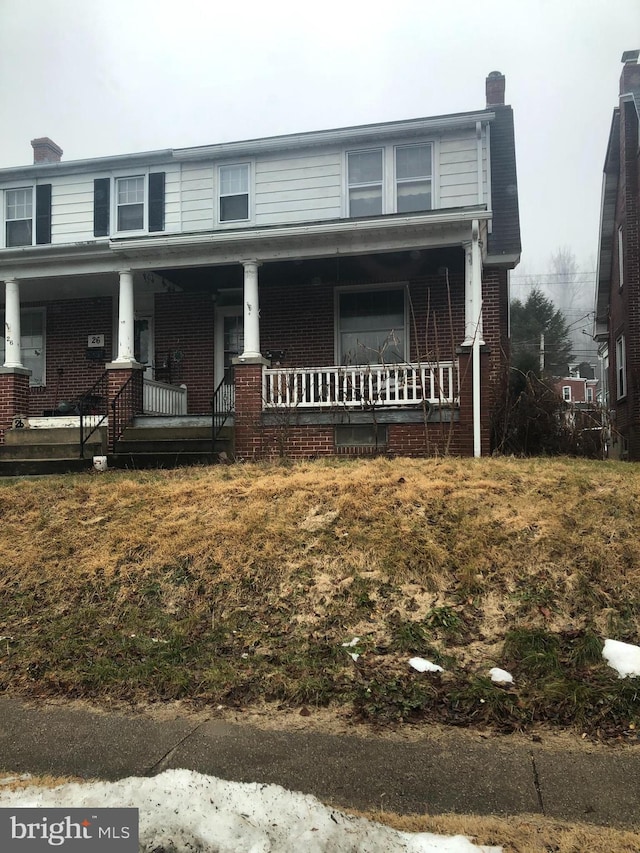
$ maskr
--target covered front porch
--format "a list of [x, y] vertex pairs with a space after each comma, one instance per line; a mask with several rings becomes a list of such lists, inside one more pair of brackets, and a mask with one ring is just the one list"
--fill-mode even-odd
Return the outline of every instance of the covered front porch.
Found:
[[[44, 416], [61, 425], [73, 417], [80, 435], [98, 421], [108, 429], [108, 451], [114, 452], [125, 430], [146, 415], [145, 428], [162, 417], [210, 419], [212, 440], [220, 429], [235, 427], [234, 455], [248, 459], [284, 453], [295, 456], [382, 449], [394, 453], [460, 452], [480, 454], [488, 445], [480, 398], [481, 377], [493, 369], [484, 355], [482, 249], [484, 212], [457, 214], [432, 211], [410, 226], [400, 219], [343, 223], [296, 235], [283, 228], [226, 236], [218, 245], [212, 234], [173, 239], [150, 237], [109, 243], [93, 250], [93, 255], [19, 265], [5, 279], [5, 349], [0, 384], [4, 389], [0, 441], [10, 429], [41, 429]], [[26, 318], [30, 334], [19, 331]]]

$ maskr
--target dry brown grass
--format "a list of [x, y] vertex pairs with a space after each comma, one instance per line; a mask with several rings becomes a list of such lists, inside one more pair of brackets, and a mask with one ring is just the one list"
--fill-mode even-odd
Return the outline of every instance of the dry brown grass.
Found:
[[[375, 658], [377, 676], [404, 679], [409, 652], [442, 657], [453, 680], [481, 678], [491, 666], [518, 664], [503, 658], [503, 642], [509, 630], [539, 631], [562, 637], [565, 658], [585, 633], [637, 642], [640, 626], [640, 539], [636, 532], [640, 495], [640, 471], [629, 465], [571, 460], [444, 460], [333, 461], [284, 466], [253, 465], [6, 481], [0, 486], [0, 637], [0, 657], [4, 650], [3, 687], [8, 691], [154, 699], [190, 696], [209, 701], [250, 701], [259, 697], [301, 703], [344, 702], [370, 684], [367, 662]], [[361, 636], [363, 657], [355, 668], [339, 645], [353, 636]], [[596, 678], [608, 679], [601, 666]]]

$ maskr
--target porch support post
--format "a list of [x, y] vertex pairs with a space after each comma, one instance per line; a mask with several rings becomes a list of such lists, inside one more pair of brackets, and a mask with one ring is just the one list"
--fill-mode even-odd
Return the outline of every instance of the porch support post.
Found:
[[135, 362], [134, 328], [134, 299], [133, 274], [131, 270], [121, 270], [119, 274], [119, 302], [118, 325], [118, 353], [115, 362], [129, 364]]
[[21, 344], [20, 303], [19, 284], [17, 280], [13, 279], [5, 281], [5, 355], [4, 368], [25, 368], [22, 363]]
[[240, 362], [244, 361], [261, 358], [260, 343], [259, 311], [258, 274], [259, 263], [255, 260], [246, 260], [242, 262], [244, 269], [243, 313], [244, 317], [244, 351], [239, 357]]
[[485, 343], [482, 339], [482, 269], [481, 252], [479, 242], [479, 220], [473, 220], [472, 228], [471, 256], [473, 319], [475, 326], [472, 349], [473, 355], [472, 380], [473, 394], [473, 439], [474, 457], [481, 457], [481, 374], [480, 347]]

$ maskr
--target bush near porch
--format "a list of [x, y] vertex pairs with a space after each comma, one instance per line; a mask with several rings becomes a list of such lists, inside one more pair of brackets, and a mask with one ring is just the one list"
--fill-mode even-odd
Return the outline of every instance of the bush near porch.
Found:
[[[388, 723], [428, 719], [456, 725], [488, 725], [508, 732], [542, 723], [625, 740], [637, 740], [639, 680], [621, 679], [600, 660], [604, 636], [637, 644], [640, 637], [640, 543], [636, 532], [640, 495], [640, 472], [625, 464], [571, 460], [442, 458], [433, 460], [334, 460], [293, 465], [240, 465], [151, 472], [117, 472], [1, 482], [0, 492], [0, 686], [8, 695], [77, 697], [97, 702], [155, 702], [180, 699], [203, 705], [250, 708], [268, 701], [285, 708], [329, 705], [364, 720]], [[492, 685], [487, 672], [495, 665], [512, 671], [516, 684], [507, 688]], [[417, 654], [443, 666], [441, 675], [418, 673], [407, 664]]]

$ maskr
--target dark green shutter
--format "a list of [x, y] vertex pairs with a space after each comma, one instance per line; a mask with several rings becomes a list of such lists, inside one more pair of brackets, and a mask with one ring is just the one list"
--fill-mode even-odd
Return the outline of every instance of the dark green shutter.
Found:
[[94, 179], [94, 237], [109, 236], [110, 202], [110, 178]]
[[164, 231], [165, 207], [165, 172], [149, 173], [149, 232]]
[[47, 244], [51, 243], [51, 208], [52, 184], [43, 184], [36, 186], [36, 244]]

